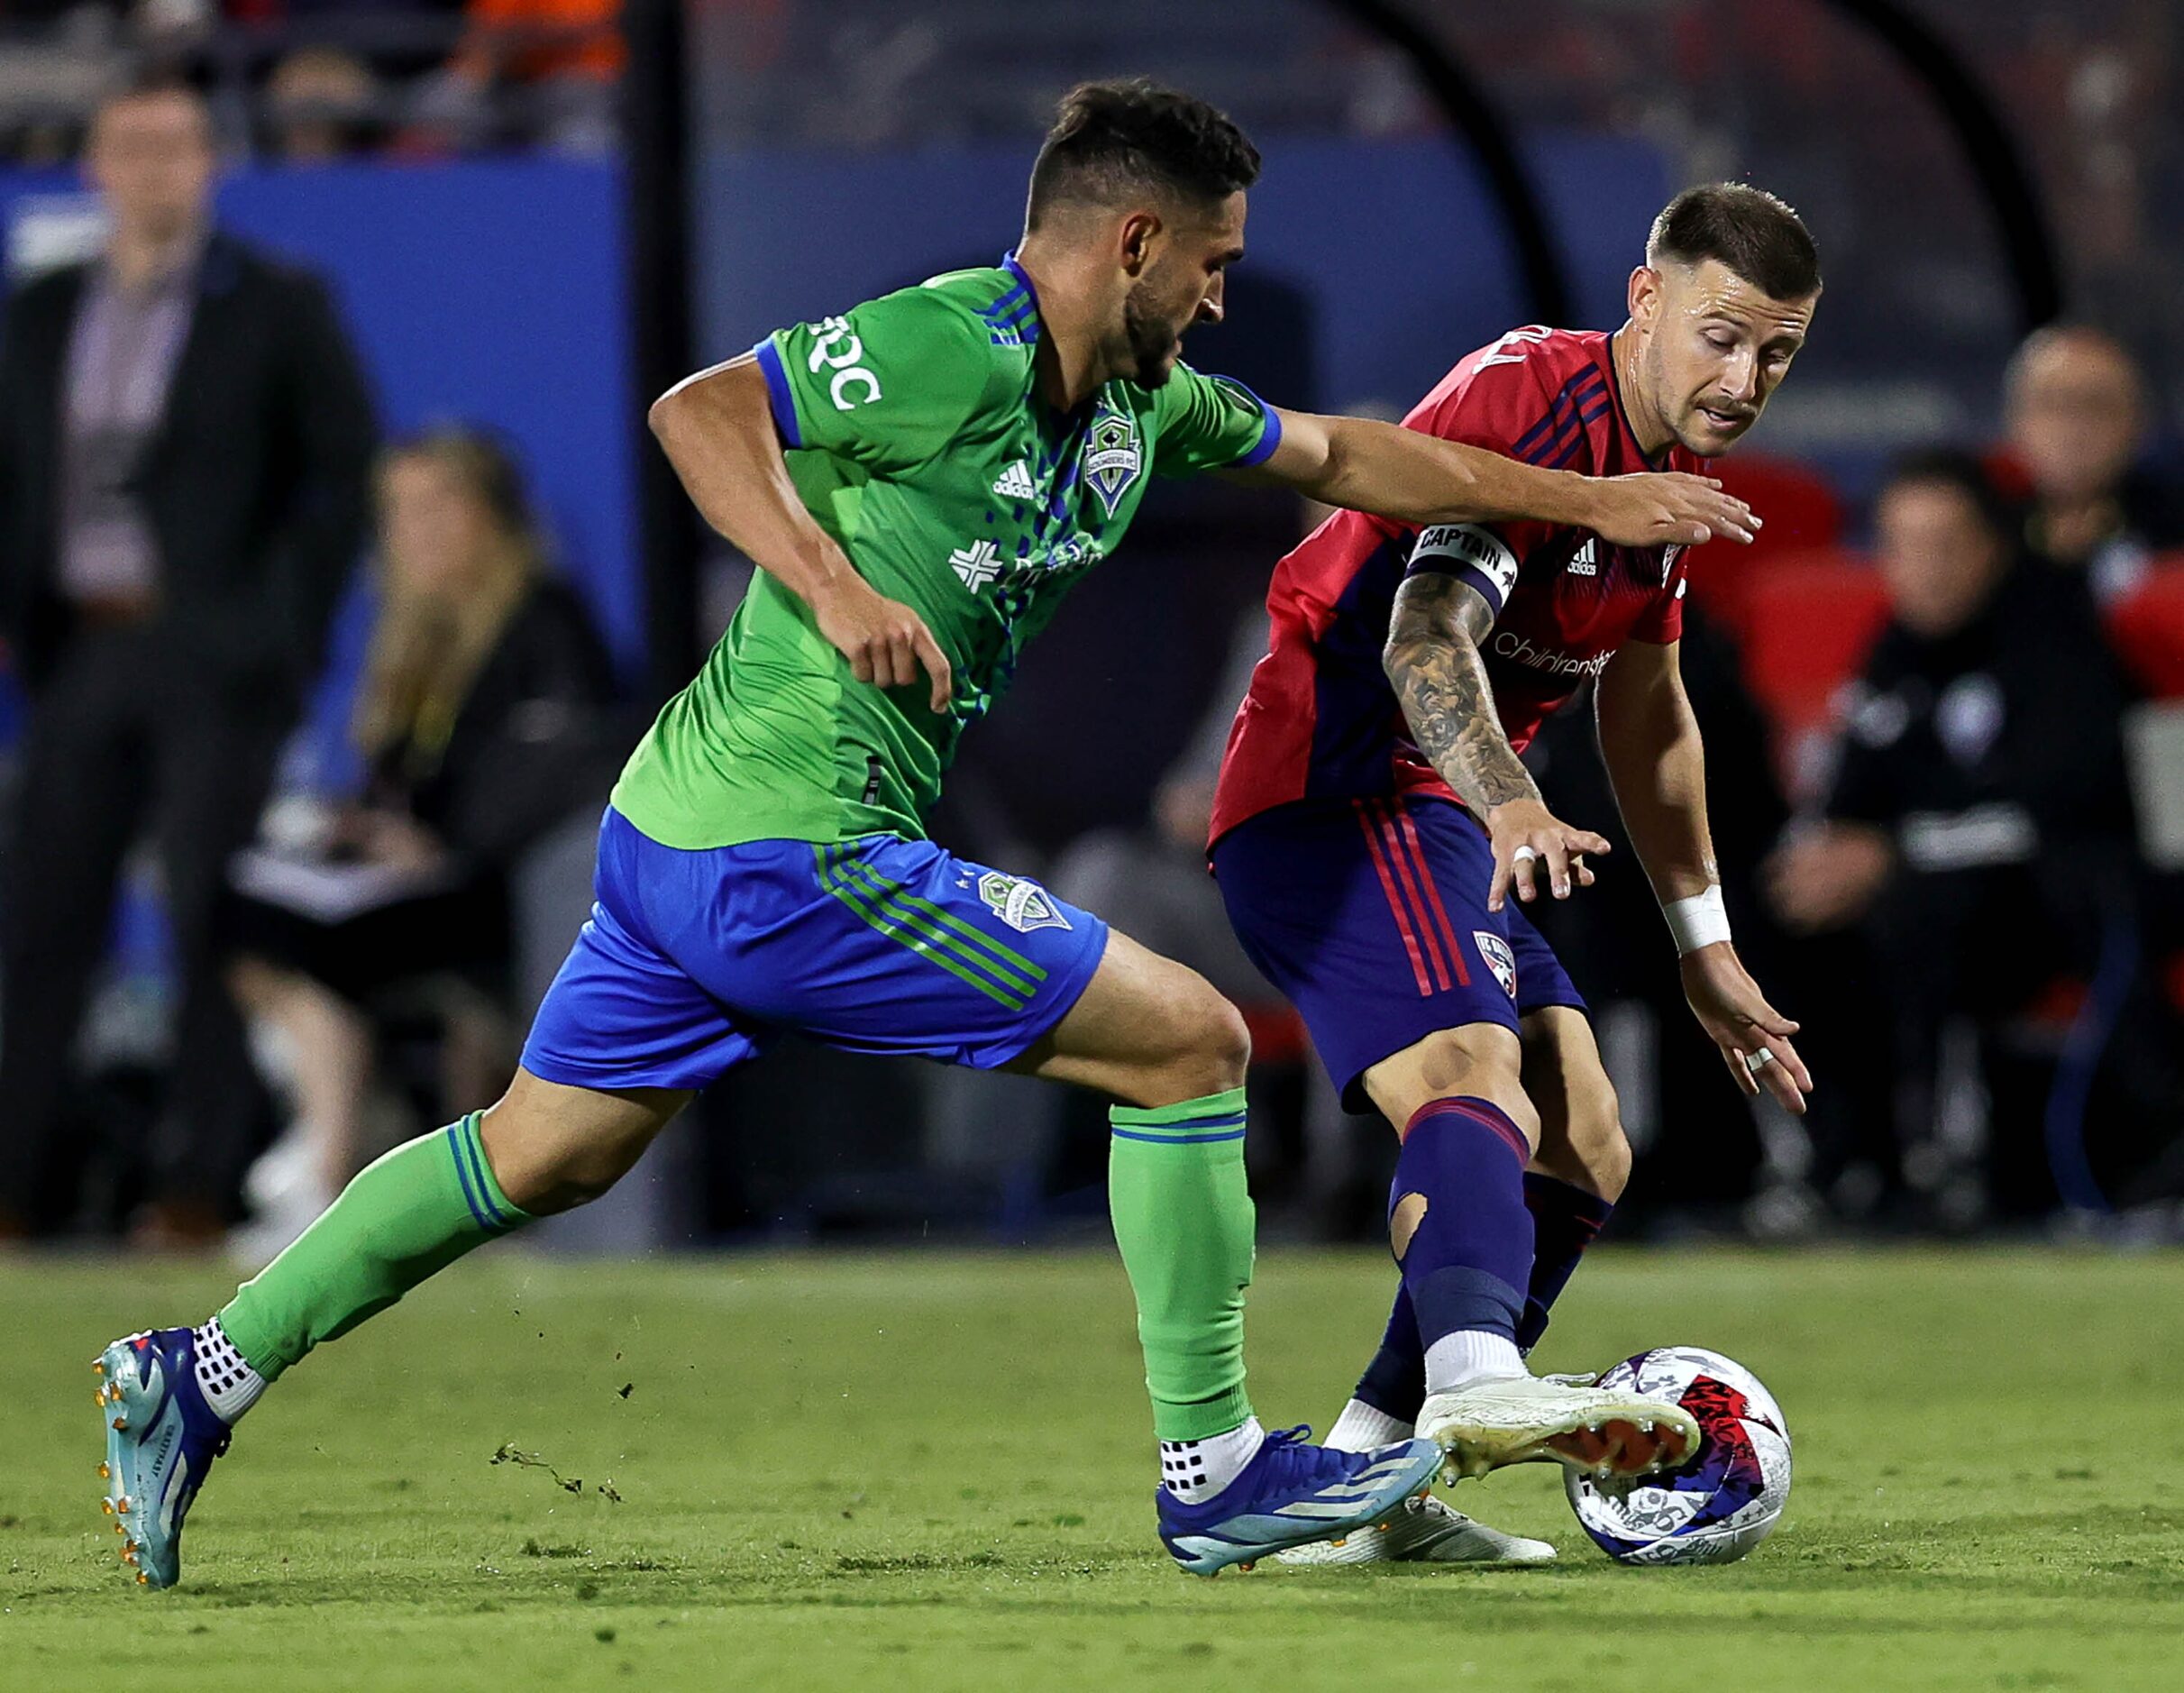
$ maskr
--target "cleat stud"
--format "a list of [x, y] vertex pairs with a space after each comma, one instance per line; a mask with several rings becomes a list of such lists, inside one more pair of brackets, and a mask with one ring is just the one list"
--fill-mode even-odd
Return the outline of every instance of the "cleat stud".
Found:
[[133, 1568], [137, 1566], [138, 1560], [133, 1551], [124, 1550], [121, 1554], [122, 1562]]
[[1256, 1560], [1241, 1561], [1237, 1567], [1241, 1574], [1250, 1574], [1256, 1567]]
[[131, 1501], [126, 1494], [117, 1496], [115, 1503], [117, 1511], [125, 1512], [131, 1508]]
[[101, 1460], [97, 1466], [97, 1473], [101, 1478], [111, 1478], [111, 1467], [105, 1460]]
[[1331, 1548], [1338, 1550], [1344, 1548], [1348, 1542], [1348, 1536], [1338, 1538], [1329, 1542]]
[[150, 1577], [140, 1569], [135, 1578], [139, 1585], [147, 1587], [151, 1586]]
[[103, 1514], [112, 1515], [114, 1512], [115, 1508], [114, 1501], [110, 1498], [102, 1497], [100, 1502]]
[[111, 1423], [111, 1427], [117, 1432], [125, 1432], [129, 1426], [124, 1417], [115, 1417]]

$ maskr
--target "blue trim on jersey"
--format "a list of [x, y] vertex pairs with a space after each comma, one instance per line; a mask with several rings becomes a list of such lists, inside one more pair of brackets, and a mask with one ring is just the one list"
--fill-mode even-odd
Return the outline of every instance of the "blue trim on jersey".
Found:
[[1604, 380], [1594, 371], [1595, 383], [1581, 386], [1576, 382], [1567, 387], [1555, 401], [1549, 416], [1526, 436], [1531, 444], [1516, 454], [1529, 463], [1540, 465], [1562, 445], [1564, 437], [1574, 429], [1582, 440], [1586, 408], [1606, 398], [1608, 391]]
[[1142, 1133], [1119, 1129], [1110, 1130], [1114, 1137], [1155, 1144], [1177, 1145], [1190, 1145], [1238, 1140], [1246, 1138], [1246, 1130], [1240, 1128], [1229, 1132], [1181, 1136]]
[[1512, 444], [1512, 453], [1522, 459], [1541, 444], [1543, 431], [1547, 439], [1558, 438], [1567, 423], [1566, 402], [1575, 401], [1581, 406], [1591, 398], [1590, 395], [1578, 396], [1575, 391], [1588, 382], [1598, 382], [1604, 391], [1605, 380], [1597, 366], [1590, 366], [1569, 378], [1549, 402], [1545, 415]]
[[[997, 326], [997, 332], [1005, 336], [1010, 330], [1026, 344], [1035, 343], [1040, 337], [1042, 317], [1037, 286], [1019, 261], [1015, 252], [1011, 250], [1001, 257], [1001, 267], [1015, 277], [1017, 288], [1022, 289], [1027, 296], [1030, 316], [1008, 325]], [[1011, 299], [1017, 289], [1013, 288], [994, 304]], [[1012, 311], [1008, 316], [1013, 319], [1019, 318], [1019, 314]]]
[[777, 432], [787, 447], [794, 449], [802, 447], [801, 433], [795, 411], [793, 397], [778, 349], [772, 337], [761, 341], [753, 350], [755, 359], [765, 377], [768, 388], [770, 407]]
[[1585, 445], [1587, 437], [1585, 426], [1605, 414], [1609, 404], [1604, 397], [1603, 404], [1591, 413], [1581, 413], [1577, 418], [1576, 430], [1570, 440], [1546, 464], [1547, 469], [1564, 469], [1576, 459]]
[[1233, 462], [1233, 468], [1252, 468], [1263, 463], [1279, 448], [1283, 433], [1279, 416], [1266, 401], [1246, 385], [1231, 378], [1223, 378], [1232, 386], [1241, 390], [1260, 407], [1264, 421], [1261, 437], [1255, 446]]

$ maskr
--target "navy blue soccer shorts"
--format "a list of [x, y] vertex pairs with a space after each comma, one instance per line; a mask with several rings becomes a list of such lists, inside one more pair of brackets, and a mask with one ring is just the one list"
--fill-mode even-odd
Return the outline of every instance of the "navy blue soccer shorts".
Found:
[[1485, 910], [1494, 859], [1486, 830], [1462, 808], [1441, 798], [1308, 799], [1260, 812], [1226, 833], [1212, 849], [1212, 865], [1231, 922], [1247, 956], [1298, 1010], [1348, 1110], [1371, 1111], [1360, 1082], [1367, 1068], [1437, 1032], [1479, 1022], [1518, 1030], [1521, 1016], [1553, 1006], [1586, 1008], [1548, 943], [1523, 914], [1512, 892], [1499, 913]]
[[599, 1089], [701, 1088], [790, 1030], [857, 1052], [912, 1055], [988, 1069], [1011, 1061], [1047, 1033], [1082, 996], [1104, 953], [1109, 926], [1032, 882], [958, 858], [930, 842], [877, 834], [834, 845], [772, 839], [704, 850], [680, 850], [654, 842], [611, 808], [600, 825], [593, 910], [537, 1012], [521, 1059], [525, 1068], [549, 1081]]

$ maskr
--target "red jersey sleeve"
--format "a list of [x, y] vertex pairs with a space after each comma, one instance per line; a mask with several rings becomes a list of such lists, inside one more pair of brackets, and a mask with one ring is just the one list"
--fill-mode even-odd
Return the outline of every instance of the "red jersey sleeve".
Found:
[[1668, 557], [1661, 590], [1632, 623], [1628, 638], [1656, 644], [1670, 644], [1680, 640], [1683, 628], [1683, 605], [1687, 585], [1687, 549], [1678, 546], [1667, 550]]
[[[1550, 332], [1523, 328], [1464, 359], [1404, 419], [1404, 426], [1513, 458], [1529, 459], [1527, 441], [1536, 444], [1556, 398], [1546, 361], [1531, 355]], [[1515, 582], [1520, 560], [1549, 533], [1549, 526], [1531, 523], [1473, 524], [1431, 526], [1421, 533], [1408, 564], [1408, 574], [1429, 571], [1455, 574], [1482, 593], [1497, 617]]]

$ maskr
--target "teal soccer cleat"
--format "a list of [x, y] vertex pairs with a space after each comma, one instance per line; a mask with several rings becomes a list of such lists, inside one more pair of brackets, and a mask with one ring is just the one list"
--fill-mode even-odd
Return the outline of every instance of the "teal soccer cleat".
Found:
[[1357, 1454], [1313, 1445], [1304, 1441], [1308, 1427], [1268, 1432], [1262, 1446], [1234, 1480], [1212, 1497], [1195, 1505], [1183, 1505], [1164, 1487], [1157, 1496], [1160, 1538], [1181, 1569], [1210, 1577], [1233, 1563], [1247, 1570], [1256, 1560], [1297, 1545], [1341, 1537], [1351, 1531], [1386, 1521], [1407, 1499], [1429, 1488], [1442, 1462], [1441, 1450], [1432, 1441], [1412, 1441]]
[[214, 1460], [227, 1450], [232, 1431], [205, 1401], [196, 1377], [193, 1332], [186, 1328], [137, 1334], [109, 1344], [93, 1365], [101, 1378], [96, 1396], [106, 1428], [106, 1456], [99, 1470], [113, 1490], [102, 1502], [122, 1540], [121, 1558], [142, 1587], [173, 1587], [179, 1579], [179, 1543], [185, 1518]]

